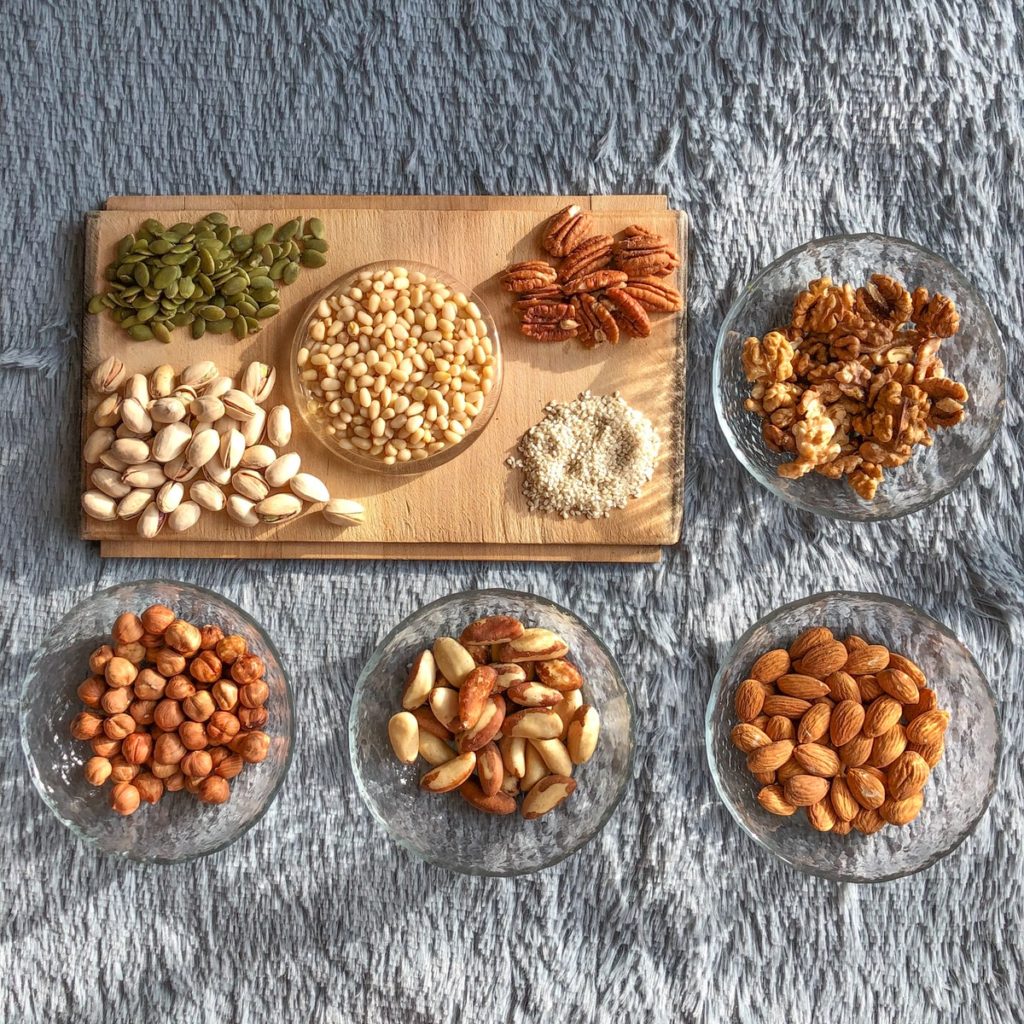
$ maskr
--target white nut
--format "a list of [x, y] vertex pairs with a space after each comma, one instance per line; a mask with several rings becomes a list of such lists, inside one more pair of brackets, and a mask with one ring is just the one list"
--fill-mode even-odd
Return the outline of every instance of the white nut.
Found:
[[290, 488], [294, 494], [304, 501], [312, 503], [328, 502], [331, 496], [325, 484], [317, 477], [308, 473], [298, 473], [288, 481]]
[[277, 452], [268, 445], [262, 444], [246, 448], [238, 465], [243, 468], [264, 469], [271, 465], [278, 457]]
[[300, 456], [293, 452], [281, 456], [268, 466], [265, 472], [267, 482], [274, 488], [284, 487], [299, 471], [301, 463]]
[[108, 427], [102, 427], [94, 430], [90, 433], [83, 448], [83, 456], [86, 464], [94, 464], [98, 463], [102, 454], [110, 449], [115, 439], [115, 431]]
[[267, 422], [267, 436], [270, 444], [277, 448], [283, 448], [290, 443], [292, 432], [291, 414], [289, 408], [284, 405], [279, 405], [272, 408], [269, 414]]
[[161, 512], [154, 502], [147, 506], [138, 520], [137, 530], [140, 536], [147, 539], [152, 539], [157, 536], [165, 524], [167, 516]]
[[150, 405], [149, 413], [154, 423], [167, 424], [184, 420], [186, 413], [186, 406], [179, 398], [172, 396], [166, 396], [156, 400]]
[[185, 452], [192, 438], [192, 432], [185, 423], [176, 422], [167, 424], [156, 433], [152, 445], [152, 454], [155, 461], [162, 463], [169, 462]]
[[101, 393], [108, 394], [116, 391], [125, 378], [126, 370], [123, 362], [112, 355], [96, 367], [92, 374], [91, 381], [94, 389]]
[[151, 455], [150, 446], [146, 441], [136, 438], [119, 438], [113, 442], [109, 449], [112, 455], [129, 465], [141, 464], [150, 460]]
[[117, 504], [117, 518], [124, 520], [130, 520], [141, 514], [153, 500], [155, 492], [151, 489], [134, 489]]
[[98, 467], [91, 473], [90, 480], [94, 487], [113, 498], [119, 500], [129, 494], [132, 488], [123, 482], [120, 474], [114, 470], [104, 467]]
[[399, 761], [404, 764], [414, 764], [419, 754], [419, 726], [416, 718], [409, 711], [402, 711], [392, 716], [388, 724], [388, 736], [394, 752]]
[[322, 511], [324, 518], [333, 525], [344, 526], [360, 525], [364, 521], [365, 511], [361, 503], [341, 498], [336, 498], [329, 501]]
[[194, 400], [189, 407], [189, 412], [198, 422], [212, 424], [225, 416], [225, 410], [222, 402], [217, 397], [205, 396]]
[[139, 434], [149, 433], [153, 426], [153, 422], [150, 416], [140, 402], [133, 398], [128, 398], [121, 403], [120, 410], [121, 419], [128, 428]]
[[184, 484], [176, 481], [169, 481], [157, 491], [155, 502], [158, 509], [165, 514], [170, 514], [179, 507], [184, 497]]
[[150, 399], [148, 382], [145, 376], [141, 374], [134, 374], [126, 381], [124, 389], [124, 398], [134, 398], [144, 409], [148, 406]]
[[220, 511], [224, 509], [226, 501], [223, 491], [217, 485], [205, 480], [200, 480], [191, 484], [189, 491], [189, 498], [207, 511]]
[[185, 459], [187, 463], [197, 468], [201, 468], [217, 454], [220, 448], [221, 438], [219, 434], [211, 428], [197, 430], [185, 451]]
[[257, 504], [254, 511], [261, 522], [271, 524], [281, 523], [296, 517], [302, 511], [303, 503], [299, 498], [291, 494], [281, 493], [265, 498]]
[[172, 511], [168, 518], [167, 525], [174, 532], [180, 533], [189, 530], [199, 521], [202, 510], [197, 503], [190, 501], [185, 501]]
[[257, 526], [260, 521], [254, 512], [255, 504], [239, 494], [233, 494], [227, 498], [226, 510], [229, 517], [245, 526]]
[[81, 501], [83, 510], [91, 518], [103, 521], [111, 521], [117, 519], [117, 502], [110, 496], [98, 490], [88, 490], [83, 493]]

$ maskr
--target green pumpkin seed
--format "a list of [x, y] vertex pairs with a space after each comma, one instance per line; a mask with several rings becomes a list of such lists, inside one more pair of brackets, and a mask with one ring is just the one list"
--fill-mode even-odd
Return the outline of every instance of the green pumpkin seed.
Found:
[[265, 304], [271, 302], [277, 302], [278, 296], [277, 289], [269, 288], [267, 289], [256, 289], [249, 292], [250, 298], [261, 304]]
[[252, 289], [268, 289], [274, 287], [274, 283], [271, 278], [263, 276], [263, 277], [254, 276], [250, 278], [249, 284]]
[[209, 223], [215, 225], [222, 225], [227, 224], [227, 218], [223, 213], [217, 212], [212, 212], [205, 215], [204, 220]]
[[153, 339], [153, 332], [148, 325], [134, 324], [128, 328], [128, 333], [134, 340], [141, 341]]
[[195, 339], [201, 338], [205, 333], [207, 325], [206, 320], [200, 317], [193, 320], [191, 327], [191, 336]]
[[224, 319], [225, 315], [224, 310], [216, 305], [209, 304], [199, 307], [198, 312], [199, 316], [208, 321], [218, 321]]
[[299, 268], [297, 264], [293, 262], [289, 262], [282, 271], [281, 280], [287, 285], [294, 283], [299, 274]]
[[262, 306], [256, 311], [255, 316], [258, 320], [268, 319], [276, 315], [280, 311], [280, 306], [275, 303], [269, 303]]
[[190, 222], [180, 222], [169, 228], [170, 232], [177, 234], [180, 236], [184, 236], [192, 232], [194, 225]]
[[158, 311], [158, 305], [150, 303], [138, 308], [136, 312], [136, 317], [139, 322], [145, 322], [153, 318]]
[[134, 266], [133, 278], [138, 285], [144, 288], [150, 284], [150, 273], [148, 267], [145, 263], [139, 263]]
[[233, 329], [233, 322], [227, 319], [223, 319], [215, 322], [211, 321], [207, 321], [207, 331], [212, 334], [223, 334], [227, 333]]
[[242, 315], [250, 316], [254, 315], [258, 307], [255, 303], [248, 299], [243, 297], [235, 300], [235, 306]]
[[180, 298], [187, 299], [191, 298], [194, 293], [196, 287], [194, 281], [189, 277], [183, 277], [178, 282], [178, 294]]
[[128, 234], [121, 239], [118, 243], [116, 251], [117, 259], [120, 260], [130, 253], [136, 241], [134, 234]]
[[273, 224], [269, 223], [265, 223], [258, 228], [253, 234], [252, 239], [252, 246], [256, 249], [262, 249], [273, 237], [275, 229]]
[[151, 218], [143, 221], [143, 230], [150, 233], [152, 235], [162, 235], [166, 230], [163, 224], [155, 219]]
[[248, 328], [244, 318], [242, 317], [237, 317], [233, 322], [233, 332], [236, 338], [240, 340], [244, 339], [248, 332]]
[[314, 251], [322, 253], [326, 253], [328, 249], [328, 245], [326, 241], [316, 238], [311, 238], [305, 241], [305, 251]]
[[226, 296], [233, 296], [245, 290], [248, 286], [248, 282], [246, 277], [242, 275], [232, 276], [221, 285], [221, 292]]
[[232, 304], [229, 304], [224, 306], [222, 311], [224, 316], [229, 319], [233, 320], [239, 316], [239, 311], [236, 305]]
[[325, 226], [322, 220], [316, 217], [308, 218], [305, 225], [307, 231], [317, 239], [325, 239]]
[[300, 231], [302, 222], [300, 218], [296, 218], [280, 226], [274, 234], [274, 239], [279, 242], [284, 242], [290, 240], [296, 233]]
[[153, 337], [165, 344], [170, 343], [171, 339], [171, 333], [164, 324], [159, 322], [154, 322], [151, 327]]
[[253, 241], [252, 236], [245, 234], [239, 234], [232, 238], [230, 242], [230, 249], [238, 255], [247, 251], [252, 247]]
[[150, 245], [150, 251], [155, 254], [162, 255], [170, 252], [173, 244], [165, 239], [155, 239]]
[[163, 268], [156, 273], [151, 282], [158, 288], [164, 289], [172, 282], [176, 280], [179, 273], [178, 267], [170, 266]]
[[251, 316], [246, 316], [244, 319], [248, 333], [254, 333], [258, 332], [261, 326], [256, 318]]
[[312, 250], [307, 250], [302, 253], [300, 260], [301, 264], [308, 268], [318, 268], [324, 266], [326, 262], [326, 257], [323, 253]]
[[101, 294], [96, 294], [91, 297], [88, 302], [87, 309], [90, 314], [99, 314], [106, 307], [104, 302], [105, 296]]
[[163, 256], [162, 263], [167, 266], [182, 266], [189, 258], [186, 253], [179, 253], [171, 252]]

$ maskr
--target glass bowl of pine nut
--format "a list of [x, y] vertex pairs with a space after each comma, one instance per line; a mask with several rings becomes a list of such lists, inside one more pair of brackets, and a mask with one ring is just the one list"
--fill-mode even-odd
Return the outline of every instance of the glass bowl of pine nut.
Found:
[[335, 455], [357, 468], [396, 474], [417, 474], [449, 462], [479, 438], [495, 411], [501, 393], [502, 361], [498, 332], [490, 313], [477, 295], [448, 271], [415, 261], [379, 261], [348, 271], [314, 297], [300, 319], [290, 356], [295, 405], [310, 431]]

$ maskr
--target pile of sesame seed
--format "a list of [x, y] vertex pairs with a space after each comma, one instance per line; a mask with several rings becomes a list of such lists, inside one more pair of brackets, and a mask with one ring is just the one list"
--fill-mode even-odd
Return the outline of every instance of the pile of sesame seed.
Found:
[[551, 402], [544, 408], [545, 418], [525, 433], [517, 446], [518, 455], [510, 457], [507, 464], [522, 471], [522, 491], [531, 511], [552, 512], [564, 517], [606, 518], [613, 509], [625, 507], [629, 498], [638, 496], [643, 486], [652, 476], [660, 441], [649, 420], [616, 394], [594, 397], [588, 390], [570, 403]]

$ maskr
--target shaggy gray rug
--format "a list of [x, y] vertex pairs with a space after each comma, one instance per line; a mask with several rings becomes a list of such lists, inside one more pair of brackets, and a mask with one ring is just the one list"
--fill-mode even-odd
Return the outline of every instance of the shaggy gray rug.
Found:
[[[755, 269], [800, 240], [840, 231], [872, 229], [913, 238], [945, 254], [981, 286], [1008, 341], [1011, 388], [1020, 380], [1024, 220], [1021, 14], [1012, 0], [837, 4], [672, 3], [565, 5], [544, 0], [495, 4], [58, 3], [37, 0], [4, 20], [0, 45], [2, 251], [5, 283], [0, 300], [3, 646], [0, 814], [0, 1019], [7, 1022], [520, 1021], [967, 1021], [989, 1024], [1022, 1019], [1022, 725], [1015, 696], [1022, 676], [1022, 406], [1013, 391], [995, 448], [963, 488], [928, 511], [891, 525], [852, 526], [794, 513], [761, 490], [731, 457], [713, 419], [708, 384], [714, 333], [730, 301]], [[112, 192], [664, 192], [693, 219], [685, 543], [657, 566], [100, 562], [95, 547], [77, 541], [77, 410], [83, 216]], [[702, 749], [703, 709], [717, 661], [744, 627], [781, 602], [834, 586], [883, 591], [923, 605], [970, 645], [1000, 694], [1006, 740], [1000, 790], [974, 838], [921, 876], [879, 887], [840, 887], [789, 871], [741, 835], [713, 790]], [[602, 837], [556, 869], [517, 881], [471, 880], [415, 863], [376, 829], [355, 793], [345, 751], [345, 719], [355, 675], [382, 632], [421, 603], [459, 588], [497, 585], [540, 592], [599, 622], [633, 683], [641, 720], [634, 786]], [[237, 600], [270, 628], [299, 683], [300, 741], [290, 777], [270, 815], [234, 847], [194, 865], [147, 869], [97, 857], [63, 830], [30, 786], [16, 735], [17, 694], [35, 645], [53, 620], [98, 586], [159, 573], [200, 582]]]

